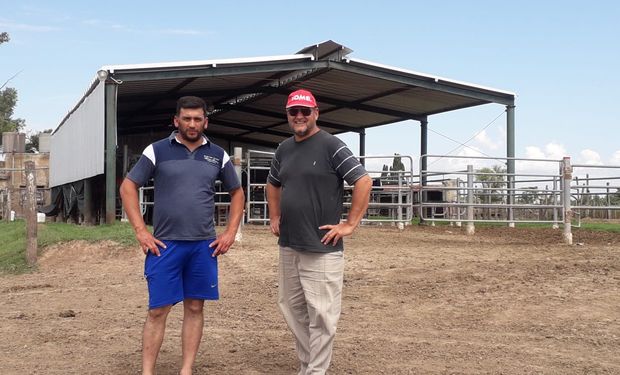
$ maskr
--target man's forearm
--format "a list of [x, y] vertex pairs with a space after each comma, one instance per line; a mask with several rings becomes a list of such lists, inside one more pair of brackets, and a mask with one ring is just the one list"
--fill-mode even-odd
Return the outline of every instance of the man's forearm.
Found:
[[135, 233], [142, 229], [146, 229], [146, 225], [143, 218], [139, 207], [138, 186], [126, 178], [121, 185], [120, 192], [122, 203], [128, 219], [132, 226]]
[[227, 230], [232, 230], [236, 233], [243, 216], [244, 207], [245, 203], [245, 197], [242, 188], [239, 188], [230, 192], [231, 198], [231, 202], [229, 216], [228, 221]]
[[280, 211], [280, 204], [281, 188], [273, 185], [267, 182], [266, 192], [270, 219], [279, 218], [281, 214]]
[[368, 207], [370, 192], [372, 188], [372, 181], [367, 174], [356, 181], [353, 188], [352, 201], [348, 216], [347, 217], [347, 223], [355, 227], [360, 223]]

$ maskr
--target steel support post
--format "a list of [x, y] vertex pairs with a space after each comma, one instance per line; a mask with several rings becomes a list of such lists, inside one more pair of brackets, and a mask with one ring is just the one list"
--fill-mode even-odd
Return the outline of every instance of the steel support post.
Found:
[[514, 218], [514, 211], [513, 207], [515, 200], [515, 159], [514, 161], [515, 153], [515, 106], [513, 105], [506, 106], [507, 116], [507, 175], [508, 179], [507, 183], [508, 189], [508, 202], [509, 206], [508, 211], [508, 227], [515, 227]]
[[105, 111], [105, 181], [106, 201], [105, 208], [107, 224], [114, 224], [116, 217], [116, 160], [117, 138], [117, 85], [112, 82], [105, 82], [105, 99], [104, 101]]

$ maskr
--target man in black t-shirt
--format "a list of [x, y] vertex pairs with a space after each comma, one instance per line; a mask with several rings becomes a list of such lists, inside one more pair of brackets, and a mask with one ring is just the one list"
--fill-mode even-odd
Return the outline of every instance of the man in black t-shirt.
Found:
[[[297, 90], [289, 95], [286, 106], [287, 118], [294, 135], [280, 144], [273, 158], [268, 178], [267, 193], [271, 232], [277, 236], [280, 249], [279, 266], [279, 306], [296, 340], [297, 355], [300, 361], [300, 375], [325, 374], [330, 364], [334, 337], [341, 309], [341, 298], [344, 268], [343, 237], [351, 235], [360, 222], [367, 208], [372, 182], [365, 169], [340, 139], [318, 128], [316, 122], [320, 113], [314, 96], [308, 90]], [[346, 221], [341, 222], [344, 181], [353, 186], [352, 204]]]

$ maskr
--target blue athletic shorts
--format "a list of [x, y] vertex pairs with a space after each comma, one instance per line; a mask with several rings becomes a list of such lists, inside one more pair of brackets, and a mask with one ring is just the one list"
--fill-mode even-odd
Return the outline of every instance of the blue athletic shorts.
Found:
[[213, 250], [208, 245], [215, 239], [195, 241], [182, 241], [164, 240], [167, 249], [159, 248], [161, 256], [157, 257], [148, 251], [145, 261], [145, 277], [147, 281], [149, 294], [149, 309], [175, 304], [189, 298], [203, 300], [215, 300], [219, 299], [217, 257], [212, 257]]

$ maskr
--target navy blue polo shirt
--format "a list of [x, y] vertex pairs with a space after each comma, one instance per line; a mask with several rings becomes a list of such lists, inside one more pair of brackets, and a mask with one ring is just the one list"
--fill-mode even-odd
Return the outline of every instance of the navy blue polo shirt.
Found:
[[136, 165], [132, 168], [127, 177], [139, 186], [144, 186], [152, 177], [154, 181], [154, 213], [153, 218], [154, 236], [161, 240], [203, 240], [215, 238], [216, 234], [214, 226], [214, 201], [216, 180], [221, 180], [225, 191], [231, 191], [240, 187], [240, 183], [229, 156], [222, 148], [212, 143], [205, 137], [202, 144], [192, 152], [184, 145], [177, 141], [176, 136], [178, 132], [174, 131], [169, 137], [153, 143], [146, 148]]

